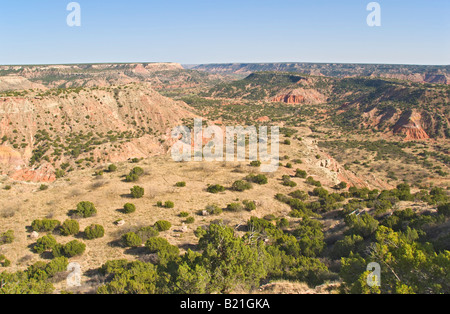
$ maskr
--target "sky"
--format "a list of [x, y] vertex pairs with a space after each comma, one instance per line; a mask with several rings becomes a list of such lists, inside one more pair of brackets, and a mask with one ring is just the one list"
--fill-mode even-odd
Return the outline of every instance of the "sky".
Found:
[[175, 62], [184, 64], [282, 62], [425, 64], [450, 65], [450, 0], [379, 0], [381, 11], [381, 26], [369, 27], [367, 21], [369, 0], [216, 0], [78, 0], [81, 10], [81, 27], [68, 27], [66, 20], [71, 12], [67, 10], [68, 0], [0, 0], [0, 64], [51, 64], [129, 62]]

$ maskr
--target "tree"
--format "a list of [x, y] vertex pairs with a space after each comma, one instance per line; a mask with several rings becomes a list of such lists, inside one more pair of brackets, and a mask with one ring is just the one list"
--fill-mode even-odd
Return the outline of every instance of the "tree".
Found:
[[208, 192], [214, 194], [215, 194], [225, 191], [225, 187], [222, 186], [217, 184], [218, 185], [212, 185], [208, 186], [207, 191]]
[[155, 224], [155, 228], [160, 232], [169, 231], [172, 226], [170, 222], [161, 220], [162, 221], [157, 221]]
[[145, 192], [143, 188], [139, 186], [135, 186], [130, 190], [133, 198], [138, 199], [143, 197]]
[[84, 229], [84, 234], [86, 238], [86, 239], [91, 240], [101, 238], [104, 236], [105, 232], [104, 227], [100, 225], [94, 224], [93, 225], [86, 227], [85, 231]]
[[[269, 257], [261, 241], [248, 246], [242, 238], [235, 236], [233, 229], [223, 226], [213, 224], [206, 230], [206, 234], [199, 240], [199, 248], [203, 251], [202, 256], [197, 265], [201, 266], [211, 277], [206, 288], [206, 293], [225, 293], [233, 291], [237, 286], [247, 289], [254, 287], [258, 287], [261, 279], [266, 277], [269, 265], [268, 261]], [[197, 267], [193, 266], [194, 270]]]
[[62, 225], [60, 229], [61, 235], [65, 236], [69, 236], [74, 235], [78, 233], [80, 229], [79, 223], [75, 220], [67, 219]]
[[239, 180], [235, 182], [234, 182], [232, 186], [232, 188], [234, 191], [243, 192], [243, 191], [251, 189], [252, 187], [251, 183], [247, 182], [243, 180]]
[[125, 247], [137, 247], [142, 245], [142, 240], [137, 234], [133, 232], [129, 232], [129, 233], [124, 234], [121, 239], [122, 239], [122, 243], [123, 243]]
[[51, 235], [47, 235], [37, 240], [35, 245], [34, 247], [34, 251], [39, 254], [41, 254], [45, 252], [46, 251], [53, 249], [54, 247], [57, 243], [56, 239]]
[[97, 213], [97, 209], [96, 209], [94, 204], [90, 202], [79, 202], [77, 206], [76, 215], [77, 215], [84, 218], [88, 218], [93, 216]]
[[135, 212], [136, 211], [136, 207], [135, 205], [131, 203], [128, 203], [124, 205], [123, 212], [126, 214], [130, 214]]

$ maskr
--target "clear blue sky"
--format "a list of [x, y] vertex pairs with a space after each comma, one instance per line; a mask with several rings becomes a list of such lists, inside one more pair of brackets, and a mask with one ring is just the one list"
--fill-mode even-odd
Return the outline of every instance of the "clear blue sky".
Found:
[[430, 64], [450, 64], [450, 0], [379, 0], [382, 10], [382, 26], [371, 28], [366, 25], [367, 12], [366, 7], [370, 0], [209, 0], [80, 0], [82, 27], [69, 28], [66, 23], [68, 0], [0, 0], [0, 64], [41, 64], [111, 62], [157, 62], [168, 61], [186, 64], [239, 62], [320, 62]]

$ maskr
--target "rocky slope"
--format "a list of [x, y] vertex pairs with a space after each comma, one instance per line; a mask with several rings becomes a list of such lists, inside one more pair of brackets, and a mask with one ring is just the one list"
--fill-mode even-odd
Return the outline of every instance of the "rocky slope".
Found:
[[184, 70], [180, 64], [174, 63], [130, 63], [128, 64], [90, 64], [68, 65], [48, 65], [26, 66], [0, 66], [0, 91], [5, 91], [31, 89], [90, 87], [101, 87], [141, 82], [151, 82], [154, 88], [180, 88], [193, 87], [209, 83], [213, 83], [220, 79], [219, 76], [193, 70]]
[[344, 77], [363, 77], [386, 78], [404, 80], [420, 83], [450, 84], [450, 66], [431, 66], [409, 65], [387, 65], [365, 64], [328, 64], [306, 63], [268, 63], [238, 64], [208, 64], [195, 66], [193, 69], [215, 74], [228, 75], [236, 76], [242, 78], [256, 72], [266, 71], [287, 72], [297, 72], [311, 75], [343, 78]]
[[174, 126], [181, 125], [183, 119], [193, 117], [189, 107], [181, 102], [175, 102], [160, 95], [147, 84], [131, 84], [124, 86], [101, 88], [83, 88], [67, 90], [63, 92], [50, 90], [44, 93], [30, 93], [23, 97], [0, 97], [0, 104], [0, 169], [3, 174], [7, 174], [18, 180], [43, 181], [51, 181], [55, 179], [55, 169], [63, 168], [66, 170], [110, 162], [124, 161], [133, 158], [142, 158], [167, 151], [170, 139], [170, 131]]

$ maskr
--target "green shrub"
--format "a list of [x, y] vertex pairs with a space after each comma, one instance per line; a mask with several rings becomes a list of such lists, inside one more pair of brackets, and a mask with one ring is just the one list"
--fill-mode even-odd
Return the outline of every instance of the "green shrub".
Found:
[[65, 221], [60, 228], [61, 235], [65, 236], [69, 236], [74, 235], [78, 233], [80, 229], [79, 223], [75, 220], [71, 220], [69, 219]]
[[447, 217], [450, 217], [450, 203], [445, 203], [447, 204], [440, 205], [438, 208], [438, 213], [441, 215], [443, 215]]
[[181, 212], [179, 215], [179, 217], [184, 218], [188, 217], [190, 214], [187, 212]]
[[161, 220], [162, 221], [157, 221], [154, 226], [158, 231], [162, 232], [170, 230], [171, 226], [172, 227], [171, 223], [167, 221]]
[[260, 162], [262, 161], [252, 161], [250, 164], [251, 167], [260, 167], [262, 163]]
[[146, 242], [148, 239], [159, 236], [159, 231], [154, 227], [146, 227], [139, 229], [136, 233], [136, 234], [142, 241], [142, 243]]
[[69, 264], [68, 259], [65, 257], [57, 257], [47, 264], [45, 268], [45, 271], [49, 277], [53, 277], [54, 276], [58, 273], [66, 272]]
[[227, 211], [235, 212], [239, 212], [244, 210], [244, 208], [242, 204], [238, 203], [232, 203], [227, 206]]
[[243, 202], [243, 206], [244, 205], [246, 210], [248, 211], [252, 211], [256, 210], [256, 203], [253, 201], [248, 200], [244, 200]]
[[170, 201], [166, 201], [164, 205], [165, 208], [170, 209], [174, 208], [175, 206], [174, 202]]
[[248, 190], [252, 188], [252, 186], [250, 182], [248, 182], [241, 180], [237, 180], [239, 181], [234, 182], [232, 186], [232, 190], [236, 191], [241, 192]]
[[322, 185], [320, 181], [317, 181], [312, 178], [313, 177], [308, 177], [306, 181], [307, 184], [312, 185], [318, 187], [322, 187]]
[[186, 182], [178, 182], [177, 184], [176, 182], [176, 187], [186, 187]]
[[47, 235], [37, 240], [35, 245], [34, 247], [34, 251], [39, 254], [41, 254], [46, 251], [53, 249], [57, 243], [56, 239], [51, 235]]
[[268, 183], [268, 180], [266, 176], [262, 174], [256, 175], [252, 175], [254, 174], [250, 175], [245, 178], [247, 181], [255, 183], [260, 185], [264, 185]]
[[300, 190], [296, 190], [288, 195], [296, 199], [298, 199], [304, 201], [308, 199], [309, 197], [309, 195], [305, 192]]
[[94, 216], [97, 212], [97, 211], [93, 203], [89, 202], [81, 202], [77, 204], [77, 208], [75, 212], [77, 216], [85, 218], [88, 218]]
[[111, 172], [116, 172], [117, 170], [117, 166], [113, 164], [112, 164], [108, 166], [108, 172], [113, 173]]
[[68, 257], [69, 258], [82, 255], [85, 252], [86, 246], [85, 244], [77, 240], [74, 240], [68, 243], [63, 246], [64, 256]]
[[129, 232], [129, 233], [123, 235], [122, 238], [122, 243], [123, 243], [125, 247], [137, 247], [142, 245], [142, 240], [137, 234], [133, 232]]
[[211, 185], [207, 188], [207, 192], [214, 194], [215, 194], [225, 191], [225, 187], [224, 187], [220, 185]]
[[5, 267], [5, 268], [10, 266], [11, 265], [11, 261], [7, 259], [5, 255], [0, 255], [0, 263], [1, 267]]
[[286, 218], [282, 218], [282, 220], [281, 218], [279, 222], [278, 220], [277, 227], [283, 230], [289, 228], [290, 224], [288, 220]]
[[219, 206], [212, 204], [214, 205], [210, 205], [206, 206], [205, 210], [211, 215], [218, 215], [222, 214], [223, 210]]
[[139, 176], [135, 174], [130, 174], [126, 176], [125, 181], [128, 182], [137, 182], [139, 180]]
[[188, 217], [185, 221], [186, 224], [193, 224], [195, 222], [195, 218], [193, 217]]
[[41, 190], [39, 191], [43, 191], [48, 190], [49, 187], [47, 185], [43, 184], [42, 184], [39, 189]]
[[135, 186], [130, 190], [133, 198], [138, 199], [143, 197], [145, 192], [143, 188], [139, 186]]
[[145, 246], [149, 249], [150, 253], [166, 253], [172, 256], [176, 256], [179, 255], [179, 251], [178, 247], [171, 245], [166, 239], [162, 238], [152, 238], [147, 241]]
[[299, 169], [297, 169], [296, 172], [295, 177], [306, 179], [307, 177], [307, 172], [303, 170]]
[[136, 211], [136, 207], [135, 205], [131, 203], [128, 203], [124, 205], [123, 212], [126, 214], [130, 214], [135, 212]]
[[31, 225], [33, 231], [40, 232], [51, 232], [61, 225], [60, 221], [56, 220], [44, 219], [42, 220], [34, 220]]
[[86, 238], [86, 239], [91, 240], [100, 238], [104, 237], [105, 231], [103, 226], [95, 224], [91, 225], [84, 229], [84, 234]]
[[14, 232], [13, 230], [8, 230], [0, 235], [0, 245], [9, 244], [13, 243], [14, 239], [15, 239]]

